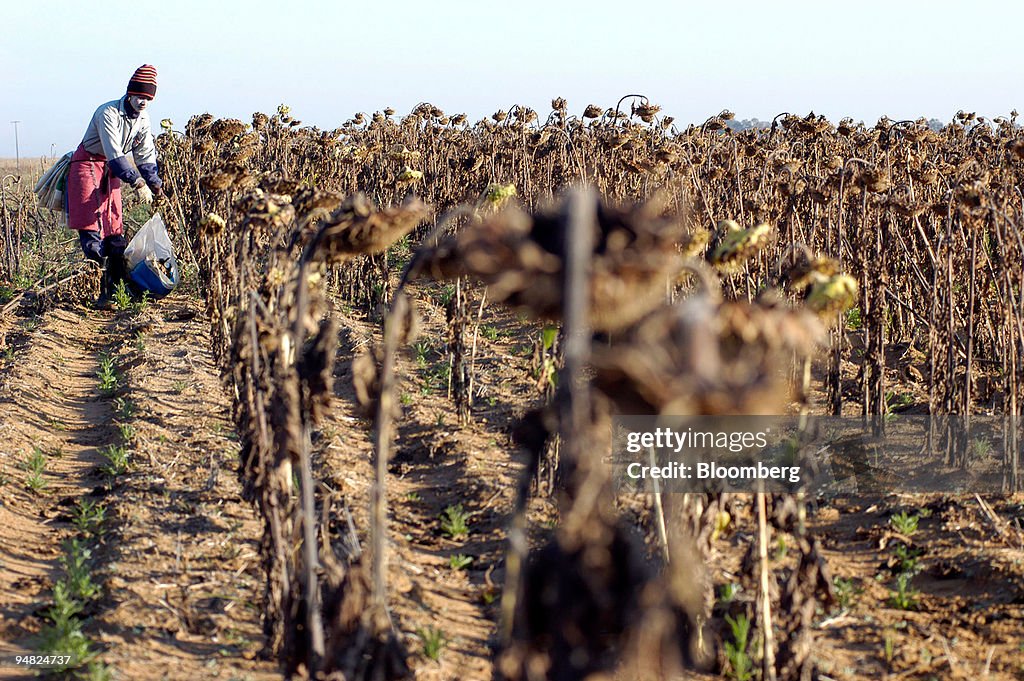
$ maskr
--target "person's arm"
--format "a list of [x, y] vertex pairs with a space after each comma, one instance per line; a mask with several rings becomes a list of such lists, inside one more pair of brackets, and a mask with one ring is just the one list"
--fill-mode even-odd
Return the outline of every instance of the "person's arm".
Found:
[[151, 130], [148, 114], [144, 112], [140, 114], [139, 129], [135, 136], [139, 141], [132, 149], [135, 162], [142, 177], [146, 183], [156, 194], [162, 188], [162, 181], [158, 175], [157, 152]]
[[122, 117], [117, 107], [109, 106], [97, 111], [96, 125], [104, 155], [107, 159], [112, 174], [127, 184], [134, 186], [140, 175], [122, 149], [123, 129]]

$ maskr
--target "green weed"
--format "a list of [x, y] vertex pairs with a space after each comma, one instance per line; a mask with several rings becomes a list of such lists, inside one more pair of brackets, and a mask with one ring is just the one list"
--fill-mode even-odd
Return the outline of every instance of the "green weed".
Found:
[[88, 602], [99, 595], [99, 588], [92, 580], [89, 562], [91, 558], [91, 551], [83, 542], [76, 538], [65, 543], [65, 554], [60, 558], [65, 570], [64, 582], [67, 586], [67, 591], [71, 596], [84, 602]]
[[423, 628], [419, 628], [416, 632], [422, 643], [423, 647], [423, 654], [428, 658], [435, 661], [439, 661], [440, 655], [448, 642], [444, 633], [441, 629], [431, 626]]
[[456, 554], [449, 557], [449, 566], [454, 570], [465, 570], [474, 562], [474, 557], [463, 554]]
[[126, 283], [122, 280], [116, 284], [113, 294], [113, 301], [117, 308], [122, 311], [128, 311], [132, 305], [131, 295], [127, 288]]
[[891, 668], [893, 660], [895, 656], [895, 632], [891, 629], [887, 628], [884, 635], [884, 655], [887, 665]]
[[729, 676], [736, 681], [748, 681], [754, 677], [754, 664], [747, 651], [751, 622], [746, 614], [742, 613], [734, 619], [728, 615], [724, 616], [729, 625], [733, 640], [725, 642], [726, 657], [729, 664]]
[[415, 354], [415, 362], [418, 368], [423, 369], [427, 368], [432, 350], [430, 343], [426, 341], [417, 341], [413, 347]]
[[24, 467], [28, 474], [26, 478], [26, 486], [34, 492], [39, 493], [46, 488], [48, 484], [44, 477], [46, 462], [46, 456], [37, 445], [24, 462]]
[[991, 458], [993, 451], [993, 445], [989, 439], [982, 437], [978, 437], [971, 441], [969, 449], [969, 456], [971, 460], [985, 460]]
[[898, 575], [896, 590], [891, 592], [887, 602], [892, 607], [902, 610], [915, 610], [918, 606], [918, 600], [919, 592], [911, 587], [909, 583], [912, 575], [905, 573]]
[[135, 414], [135, 406], [133, 402], [126, 398], [117, 397], [114, 401], [114, 409], [115, 415], [119, 420], [126, 421], [130, 419]]
[[127, 472], [129, 463], [129, 452], [125, 446], [110, 445], [100, 452], [107, 459], [109, 463], [103, 466], [103, 471], [107, 474], [113, 477]]
[[109, 355], [104, 354], [100, 356], [100, 362], [97, 377], [99, 381], [99, 389], [101, 393], [108, 396], [114, 393], [118, 386], [118, 376], [116, 372], [114, 361]]
[[860, 587], [856, 586], [853, 580], [836, 577], [833, 584], [838, 606], [841, 610], [846, 610], [851, 607], [855, 598], [860, 595], [864, 590]]
[[741, 589], [738, 583], [727, 583], [720, 585], [719, 589], [718, 602], [721, 604], [727, 604], [732, 602]]
[[906, 536], [912, 536], [918, 530], [918, 523], [921, 516], [914, 514], [909, 514], [905, 511], [890, 517], [890, 525], [898, 532]]
[[855, 307], [846, 312], [846, 328], [853, 331], [860, 330], [863, 326], [860, 308], [859, 307]]
[[469, 514], [465, 512], [461, 503], [455, 505], [451, 505], [445, 508], [441, 515], [440, 522], [442, 533], [454, 540], [465, 539], [469, 534], [470, 530], [468, 524]]
[[130, 424], [123, 423], [118, 425], [118, 430], [123, 443], [127, 445], [134, 439], [135, 435], [134, 427]]
[[72, 522], [82, 534], [97, 536], [102, 533], [102, 525], [105, 519], [105, 507], [91, 500], [85, 499], [79, 499]]
[[893, 551], [893, 555], [897, 562], [897, 566], [898, 572], [913, 575], [921, 571], [920, 558], [924, 553], [923, 549], [913, 548], [901, 542], [895, 545]]

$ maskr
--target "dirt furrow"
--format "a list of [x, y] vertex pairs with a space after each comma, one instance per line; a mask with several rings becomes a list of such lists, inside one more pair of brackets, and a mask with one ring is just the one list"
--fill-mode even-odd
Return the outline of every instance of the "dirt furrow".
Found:
[[[389, 469], [388, 487], [390, 556], [389, 577], [395, 623], [410, 653], [416, 680], [491, 679], [500, 590], [503, 585], [505, 532], [521, 465], [505, 429], [497, 427], [512, 402], [537, 400], [524, 355], [510, 356], [512, 348], [498, 342], [486, 352], [504, 356], [499, 379], [481, 373], [473, 421], [461, 427], [439, 372], [446, 362], [437, 339], [444, 338], [444, 312], [424, 306], [420, 311], [425, 329], [419, 349], [404, 350], [398, 361], [399, 393], [402, 410]], [[337, 360], [336, 400], [327, 423], [320, 429], [323, 472], [330, 488], [338, 491], [351, 511], [360, 539], [365, 541], [370, 487], [373, 480], [371, 422], [356, 409], [350, 362], [357, 349], [380, 339], [378, 326], [348, 314], [342, 319], [343, 337]], [[457, 507], [464, 516], [466, 534], [446, 530], [442, 518]], [[551, 519], [545, 502], [535, 501], [530, 515], [534, 528]], [[431, 650], [431, 637], [443, 642]]]
[[111, 437], [110, 402], [99, 393], [97, 379], [98, 354], [106, 341], [109, 318], [99, 314], [56, 310], [43, 317], [23, 321], [21, 330], [29, 332], [12, 350], [8, 368], [0, 385], [0, 586], [0, 655], [38, 650], [33, 638], [42, 627], [41, 608], [46, 605], [61, 551], [61, 542], [72, 534], [69, 510], [79, 499], [92, 497], [101, 477], [97, 469], [103, 458], [99, 450]]
[[280, 679], [276, 664], [260, 657], [264, 637], [260, 626], [263, 576], [257, 554], [261, 527], [252, 507], [241, 499], [237, 477], [238, 445], [229, 417], [230, 405], [218, 377], [209, 348], [208, 327], [195, 300], [176, 296], [129, 320], [127, 351], [123, 357], [126, 413], [133, 457], [129, 472], [119, 482], [113, 548], [104, 566], [110, 606], [97, 618], [98, 639], [106, 648], [102, 660], [126, 679], [203, 678]]

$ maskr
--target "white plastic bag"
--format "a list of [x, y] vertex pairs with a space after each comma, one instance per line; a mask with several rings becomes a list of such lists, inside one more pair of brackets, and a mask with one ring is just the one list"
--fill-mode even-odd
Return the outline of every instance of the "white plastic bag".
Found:
[[143, 289], [148, 291], [156, 297], [167, 295], [179, 283], [179, 273], [173, 249], [173, 245], [167, 232], [165, 224], [159, 213], [155, 213], [131, 240], [126, 249], [124, 255], [132, 281]]

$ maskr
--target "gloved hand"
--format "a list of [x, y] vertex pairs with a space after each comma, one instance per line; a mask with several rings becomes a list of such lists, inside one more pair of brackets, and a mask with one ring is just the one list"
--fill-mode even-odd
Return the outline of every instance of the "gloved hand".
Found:
[[155, 203], [161, 203], [166, 200], [167, 196], [162, 187], [157, 187], [153, 192], [154, 198]]
[[152, 203], [154, 196], [152, 191], [140, 176], [133, 185], [140, 198], [143, 202], [148, 204]]

